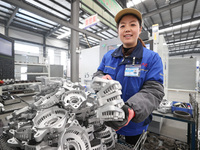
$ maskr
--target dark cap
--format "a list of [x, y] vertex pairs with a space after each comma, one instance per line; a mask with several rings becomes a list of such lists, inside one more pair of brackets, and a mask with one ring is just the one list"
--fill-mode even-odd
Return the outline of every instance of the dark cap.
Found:
[[139, 19], [140, 19], [141, 23], [142, 21], [142, 14], [140, 13], [141, 12], [136, 9], [132, 8], [126, 8], [124, 9], [123, 9], [116, 14], [115, 18], [115, 22], [118, 23], [119, 23], [120, 19], [125, 15], [131, 14], [134, 15]]

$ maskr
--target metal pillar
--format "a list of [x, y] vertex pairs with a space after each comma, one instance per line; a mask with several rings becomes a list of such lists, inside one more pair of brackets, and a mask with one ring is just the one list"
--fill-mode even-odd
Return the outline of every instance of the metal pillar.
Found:
[[46, 38], [44, 34], [43, 37], [43, 57], [46, 58]]
[[[71, 30], [70, 50], [71, 58], [70, 56], [71, 60], [70, 58], [71, 64], [71, 81], [74, 82], [79, 82], [79, 55], [80, 54], [76, 53], [76, 51], [79, 47], [79, 32], [75, 31], [76, 30]], [[71, 5], [71, 19], [70, 21], [73, 26], [79, 27], [79, 8], [80, 0], [72, 0]]]
[[123, 8], [127, 8], [126, 3], [127, 5], [127, 0], [117, 0], [117, 1]]
[[5, 26], [5, 35], [8, 36], [8, 29], [9, 31], [8, 27]]

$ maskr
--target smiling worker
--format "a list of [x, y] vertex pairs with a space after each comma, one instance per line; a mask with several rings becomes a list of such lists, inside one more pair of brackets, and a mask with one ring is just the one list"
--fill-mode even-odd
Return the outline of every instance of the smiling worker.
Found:
[[119, 81], [122, 86], [122, 94], [121, 96], [125, 103], [125, 104], [122, 108], [125, 113], [126, 118], [122, 121], [111, 121], [105, 122], [106, 125], [111, 127], [116, 130], [118, 135], [124, 135], [127, 143], [135, 145], [140, 136], [143, 132], [147, 130], [148, 126], [152, 119], [151, 112], [158, 107], [164, 96], [163, 79], [163, 66], [162, 61], [158, 53], [152, 51], [146, 48], [144, 42], [139, 38], [142, 28], [142, 16], [140, 12], [136, 9], [132, 8], [125, 8], [116, 14], [115, 19], [117, 25], [118, 35], [123, 44], [116, 49], [108, 51], [104, 56], [100, 65], [97, 72], [93, 76], [99, 76], [105, 79], [114, 80]]

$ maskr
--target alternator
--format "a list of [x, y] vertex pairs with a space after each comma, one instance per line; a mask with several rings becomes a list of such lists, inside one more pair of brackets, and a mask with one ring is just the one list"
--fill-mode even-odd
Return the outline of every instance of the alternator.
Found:
[[39, 112], [33, 120], [34, 126], [32, 127], [36, 129], [36, 133], [35, 133], [34, 137], [37, 142], [40, 142], [44, 137], [47, 133], [56, 133], [54, 132], [60, 133], [64, 131], [67, 120], [69, 116], [68, 115], [67, 111], [64, 109], [63, 109], [56, 107], [51, 107], [53, 108], [46, 109], [42, 111]]
[[124, 111], [122, 109], [123, 104], [124, 106], [124, 101], [122, 100], [120, 95], [122, 94], [121, 92], [121, 88], [122, 88], [119, 82], [114, 80], [109, 80], [96, 77], [93, 80], [92, 87], [95, 87], [96, 91], [97, 89], [99, 90], [97, 93], [97, 99], [99, 106], [97, 110], [97, 118], [99, 118], [104, 121], [114, 121], [112, 120], [118, 121], [123, 120], [125, 117]]

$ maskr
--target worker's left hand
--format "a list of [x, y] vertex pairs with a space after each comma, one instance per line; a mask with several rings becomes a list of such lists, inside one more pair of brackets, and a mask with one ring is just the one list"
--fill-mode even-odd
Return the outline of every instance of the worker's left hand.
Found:
[[111, 76], [107, 74], [108, 75], [105, 75], [102, 77], [103, 79], [112, 80], [112, 77]]
[[125, 119], [124, 117], [123, 121], [106, 121], [104, 122], [106, 126], [108, 126], [112, 128], [116, 131], [117, 131], [123, 127], [127, 125], [128, 125], [131, 120], [135, 115], [135, 111], [134, 113], [133, 109], [126, 105], [125, 105], [121, 108], [124, 110], [125, 114]]

